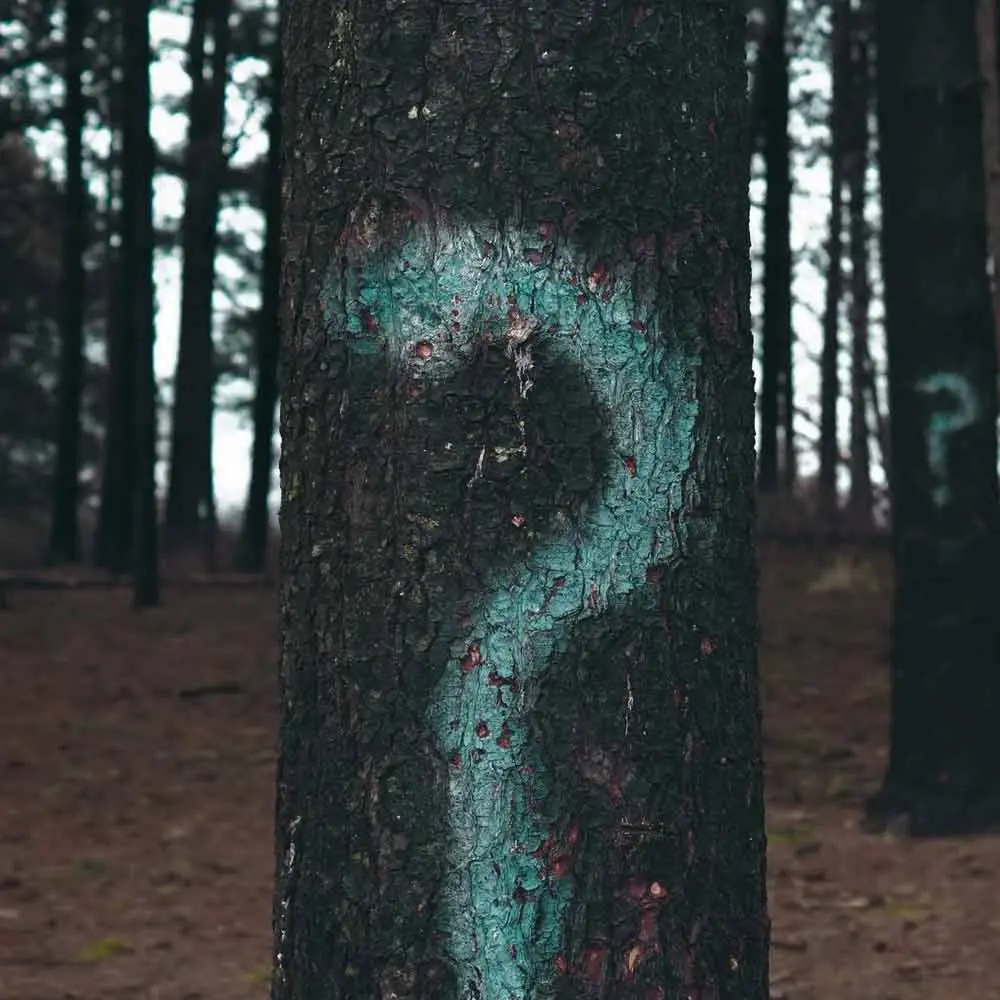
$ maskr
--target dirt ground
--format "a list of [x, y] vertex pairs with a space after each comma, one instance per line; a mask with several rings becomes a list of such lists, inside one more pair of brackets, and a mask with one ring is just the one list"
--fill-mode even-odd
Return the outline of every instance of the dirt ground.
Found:
[[[135, 615], [126, 590], [12, 591], [0, 619], [0, 1000], [262, 1000], [266, 995], [270, 953], [271, 832], [275, 717], [276, 618], [273, 592], [262, 587], [168, 587], [162, 610]], [[885, 760], [889, 565], [886, 554], [767, 546], [762, 553], [762, 666], [768, 799], [770, 905], [773, 925], [772, 997], [787, 1000], [934, 1000], [1000, 997], [1000, 965], [995, 960], [1000, 921], [1000, 837], [914, 842], [859, 832], [859, 804], [876, 789]]]

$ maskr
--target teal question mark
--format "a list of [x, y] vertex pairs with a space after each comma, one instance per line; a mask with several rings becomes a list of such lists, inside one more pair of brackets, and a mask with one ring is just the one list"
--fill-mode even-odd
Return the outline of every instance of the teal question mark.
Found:
[[939, 507], [949, 503], [950, 491], [948, 468], [948, 448], [951, 435], [971, 425], [979, 418], [980, 412], [979, 402], [967, 378], [963, 375], [953, 372], [940, 372], [926, 376], [915, 385], [918, 393], [930, 395], [944, 393], [955, 403], [952, 407], [944, 410], [937, 408], [932, 412], [927, 431], [928, 464], [935, 482], [932, 493], [935, 504]]
[[[495, 570], [434, 690], [427, 715], [442, 753], [449, 762], [449, 856], [439, 920], [466, 999], [523, 1000], [546, 994], [555, 975], [573, 880], [559, 866], [551, 835], [559, 819], [545, 803], [551, 781], [526, 726], [549, 661], [577, 621], [614, 610], [646, 580], [647, 567], [672, 553], [675, 542], [669, 515], [682, 504], [681, 480], [690, 465], [698, 406], [695, 393], [696, 363], [660, 325], [651, 294], [644, 298], [631, 275], [611, 275], [601, 263], [585, 268], [566, 247], [554, 246], [544, 225], [537, 235], [514, 231], [491, 243], [470, 227], [440, 226], [431, 234], [413, 231], [397, 246], [360, 259], [360, 289], [350, 311], [348, 334], [355, 349], [368, 352], [381, 339], [395, 358], [424, 378], [442, 378], [469, 363], [488, 324], [502, 329], [521, 395], [531, 392], [532, 345], [543, 337], [550, 357], [581, 367], [611, 423], [607, 431], [614, 460], [599, 486], [597, 498], [575, 523], [541, 541], [523, 564]], [[442, 303], [453, 305], [449, 327], [435, 318]], [[516, 513], [508, 530], [531, 530]], [[472, 490], [485, 458], [485, 448], [468, 486]]]

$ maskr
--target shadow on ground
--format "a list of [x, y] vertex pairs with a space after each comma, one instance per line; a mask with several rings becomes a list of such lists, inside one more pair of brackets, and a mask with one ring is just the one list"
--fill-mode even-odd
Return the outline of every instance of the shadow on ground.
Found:
[[[0, 994], [3, 1000], [264, 1000], [269, 965], [276, 630], [274, 594], [262, 588], [167, 589], [163, 610], [135, 616], [126, 590], [14, 591], [0, 626]], [[878, 786], [885, 759], [889, 561], [886, 553], [844, 549], [834, 552], [768, 545], [762, 550], [762, 675], [768, 791], [769, 871], [773, 932], [772, 997], [788, 1000], [944, 1000], [955, 996], [1000, 997], [1000, 969], [993, 959], [1000, 922], [1000, 837], [913, 842], [858, 832], [861, 804]]]

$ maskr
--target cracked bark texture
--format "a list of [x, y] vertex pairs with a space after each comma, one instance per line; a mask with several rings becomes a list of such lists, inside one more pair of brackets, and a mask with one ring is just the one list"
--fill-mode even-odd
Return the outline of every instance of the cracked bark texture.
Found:
[[278, 787], [274, 1000], [345, 998], [763, 998], [767, 992], [763, 817], [756, 667], [756, 566], [753, 536], [753, 396], [749, 322], [744, 43], [742, 3], [392, 3], [380, 5], [292, 0], [284, 8], [285, 221], [282, 274], [282, 724]]

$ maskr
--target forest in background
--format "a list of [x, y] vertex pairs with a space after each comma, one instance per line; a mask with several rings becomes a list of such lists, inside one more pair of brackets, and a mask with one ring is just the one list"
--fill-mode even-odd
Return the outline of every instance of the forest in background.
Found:
[[[150, 5], [142, 17], [122, 17], [117, 5], [86, 3], [18, 3], [4, 27], [0, 69], [0, 213], [11, 262], [0, 281], [0, 508], [8, 520], [47, 511], [51, 537], [42, 555], [51, 563], [86, 562], [117, 573], [130, 569], [139, 542], [129, 513], [139, 477], [134, 409], [151, 357], [149, 322], [159, 310], [177, 316], [177, 364], [172, 374], [155, 385], [156, 453], [169, 471], [160, 501], [165, 549], [195, 552], [213, 567], [217, 520], [211, 453], [216, 411], [224, 407], [252, 426], [258, 438], [238, 559], [244, 569], [262, 568], [268, 528], [276, 395], [277, 328], [276, 322], [278, 161], [273, 97], [276, 92], [277, 9], [274, 3], [209, 2]], [[134, 294], [152, 268], [160, 278], [174, 263], [180, 272], [180, 303], [151, 303], [152, 316], [136, 316]], [[151, 65], [188, 82], [155, 102], [141, 93]], [[155, 191], [157, 208], [145, 239], [134, 223], [147, 215]], [[155, 50], [150, 44], [150, 24], [160, 28]]]
[[[51, 564], [86, 563], [117, 574], [142, 565], [150, 582], [163, 552], [193, 554], [202, 569], [263, 570], [272, 518], [278, 339], [276, 315], [280, 197], [277, 0], [196, 0], [127, 5], [128, 18], [114, 4], [17, 0], [0, 36], [0, 218], [8, 260], [0, 279], [0, 512], [8, 521], [45, 512], [48, 541], [36, 555]], [[866, 536], [887, 526], [888, 405], [881, 317], [871, 0], [761, 0], [748, 4], [748, 74], [752, 120], [751, 182], [761, 530]], [[220, 558], [214, 435], [223, 410], [253, 429], [249, 483], [235, 543]], [[992, 5], [980, 3], [990, 203], [997, 205], [996, 100]], [[174, 370], [157, 381], [152, 370], [154, 333], [177, 344]], [[153, 100], [149, 90], [150, 65], [188, 82]], [[179, 302], [163, 302], [162, 277], [172, 267], [179, 275]], [[146, 529], [131, 514], [134, 495], [148, 495]], [[149, 394], [150, 429], [134, 417]]]

